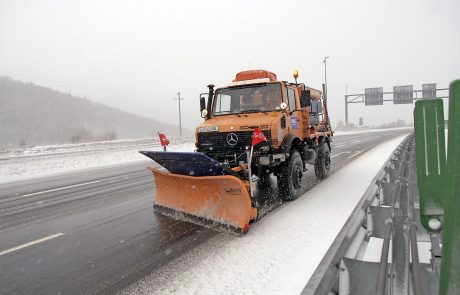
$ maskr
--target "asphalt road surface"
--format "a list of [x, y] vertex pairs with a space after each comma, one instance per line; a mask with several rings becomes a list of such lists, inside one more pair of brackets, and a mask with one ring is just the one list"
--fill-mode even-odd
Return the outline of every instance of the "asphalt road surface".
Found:
[[[193, 224], [179, 221], [154, 213], [152, 209], [155, 187], [152, 175], [145, 168], [154, 162], [147, 161], [82, 171], [0, 185], [0, 294], [78, 294], [113, 293], [120, 290], [218, 234], [225, 234]], [[363, 153], [380, 143], [403, 134], [408, 134], [408, 130], [389, 131], [342, 136], [335, 136], [332, 146], [332, 162], [331, 173], [338, 170]], [[270, 199], [277, 195], [276, 178], [272, 177], [272, 183], [259, 191]], [[303, 191], [307, 191], [318, 183], [311, 168], [304, 180]], [[275, 210], [279, 203], [268, 202], [261, 218], [270, 218], [270, 211]]]

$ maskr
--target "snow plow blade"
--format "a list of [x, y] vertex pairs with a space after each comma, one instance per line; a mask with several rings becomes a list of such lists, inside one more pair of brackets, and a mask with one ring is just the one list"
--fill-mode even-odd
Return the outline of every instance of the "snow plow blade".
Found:
[[[215, 223], [240, 233], [245, 233], [248, 231], [250, 222], [257, 217], [257, 209], [252, 207], [250, 197], [244, 183], [239, 179], [233, 176], [226, 175], [220, 176], [203, 176], [197, 177], [165, 173], [153, 168], [149, 168], [154, 175], [156, 184], [156, 198], [154, 207], [160, 212], [173, 217], [183, 217], [192, 222], [197, 221], [200, 225], [211, 226]], [[182, 216], [175, 214], [179, 212], [186, 214]], [[195, 216], [198, 220], [189, 220]]]
[[160, 152], [140, 151], [145, 155], [153, 159], [162, 166], [175, 173], [168, 173], [151, 167], [147, 168], [154, 174], [156, 186], [155, 210], [177, 219], [182, 219], [213, 228], [221, 228], [228, 229], [242, 235], [248, 231], [250, 222], [257, 218], [257, 209], [252, 206], [251, 199], [245, 184], [241, 179], [228, 174], [226, 170], [221, 167], [220, 163], [200, 153], [180, 153]]

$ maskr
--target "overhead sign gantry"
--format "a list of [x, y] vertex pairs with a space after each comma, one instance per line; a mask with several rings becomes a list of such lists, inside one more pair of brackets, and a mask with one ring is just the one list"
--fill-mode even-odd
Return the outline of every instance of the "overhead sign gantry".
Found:
[[[345, 94], [345, 125], [348, 126], [348, 104], [355, 103], [363, 103], [367, 106], [374, 106], [383, 105], [383, 103], [389, 101], [396, 105], [405, 104], [412, 104], [414, 100], [421, 99], [448, 98], [448, 95], [437, 96], [439, 91], [448, 91], [448, 88], [443, 88], [437, 89], [437, 83], [429, 83], [425, 84], [422, 84], [422, 90], [414, 90], [412, 85], [393, 86], [393, 92], [384, 92], [382, 87], [366, 88], [363, 94]], [[385, 99], [385, 95], [392, 95], [393, 98]], [[418, 97], [420, 93], [422, 97]]]

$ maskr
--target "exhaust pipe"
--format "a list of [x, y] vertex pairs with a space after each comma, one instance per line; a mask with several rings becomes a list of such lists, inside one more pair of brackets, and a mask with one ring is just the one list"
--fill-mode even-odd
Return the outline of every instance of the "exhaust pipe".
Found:
[[214, 94], [214, 89], [215, 85], [211, 84], [207, 85], [207, 86], [209, 90], [207, 105], [207, 109], [208, 113], [207, 117], [210, 117], [212, 104], [212, 98]]

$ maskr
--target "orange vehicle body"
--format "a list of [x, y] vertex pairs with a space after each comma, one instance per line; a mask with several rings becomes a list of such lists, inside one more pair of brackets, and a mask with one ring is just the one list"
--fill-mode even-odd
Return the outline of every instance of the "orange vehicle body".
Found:
[[241, 81], [248, 81], [258, 79], [267, 78], [272, 82], [277, 81], [277, 75], [273, 73], [268, 71], [262, 70], [248, 70], [250, 71], [245, 71], [237, 73], [235, 77], [234, 81], [238, 82]]
[[[228, 168], [229, 175], [205, 176], [182, 175], [160, 171], [154, 168], [149, 168], [154, 175], [157, 186], [155, 206], [175, 217], [180, 214], [219, 223], [232, 228], [241, 233], [247, 232], [250, 223], [258, 218], [258, 203], [251, 193], [251, 175], [256, 175], [260, 178], [263, 173], [273, 173], [277, 175], [279, 188], [286, 187], [279, 175], [291, 177], [286, 167], [294, 150], [302, 156], [303, 165], [314, 162], [316, 171], [317, 161], [322, 150], [330, 153], [330, 142], [333, 134], [327, 119], [327, 106], [319, 113], [312, 112], [314, 101], [322, 101], [322, 92], [304, 85], [278, 81], [275, 74], [265, 70], [252, 70], [238, 73], [229, 86], [210, 90], [207, 107], [203, 108], [204, 103], [201, 104], [205, 120], [196, 130], [196, 143], [197, 151], [208, 156]], [[249, 161], [248, 154], [252, 134], [257, 127], [267, 136], [267, 142], [255, 147], [252, 157]], [[252, 105], [261, 105], [260, 110], [240, 111], [230, 111], [230, 105], [242, 108], [243, 101], [250, 96], [245, 92], [253, 91], [250, 95]], [[276, 106], [269, 107], [270, 92], [265, 93], [265, 89], [274, 90], [278, 93]], [[229, 110], [218, 114], [217, 110], [222, 109], [223, 99], [227, 99], [232, 100], [224, 106]], [[237, 137], [238, 144], [232, 145], [229, 139]], [[294, 194], [295, 190], [288, 190], [288, 194]], [[308, 102], [312, 106], [305, 106]]]
[[[264, 113], [253, 113], [247, 117], [236, 117], [232, 116], [218, 117], [210, 117], [197, 128], [196, 137], [196, 142], [198, 142], [198, 131], [200, 127], [204, 127], [219, 126], [219, 132], [245, 131], [252, 130], [256, 127], [262, 130], [270, 130], [273, 148], [279, 148], [286, 135], [292, 134], [301, 139], [317, 139], [326, 136], [332, 136], [333, 134], [331, 129], [325, 126], [327, 120], [323, 119], [318, 125], [311, 125], [309, 120], [310, 114], [308, 110], [300, 105], [300, 93], [303, 87], [310, 91], [311, 100], [318, 101], [322, 99], [322, 92], [311, 87], [299, 85], [285, 85], [288, 84], [281, 81], [282, 93], [286, 93], [288, 88], [295, 90], [295, 107], [290, 106], [289, 112], [280, 113], [279, 111]], [[250, 70], [236, 74], [235, 82], [255, 80], [263, 78], [267, 78], [272, 82], [278, 82], [275, 74], [268, 71], [260, 70]], [[278, 127], [283, 116], [287, 119], [287, 126], [283, 129]], [[293, 128], [292, 124], [291, 117], [297, 118], [297, 128]], [[282, 102], [288, 103], [288, 97], [282, 96]], [[326, 107], [324, 117], [328, 116]]]

